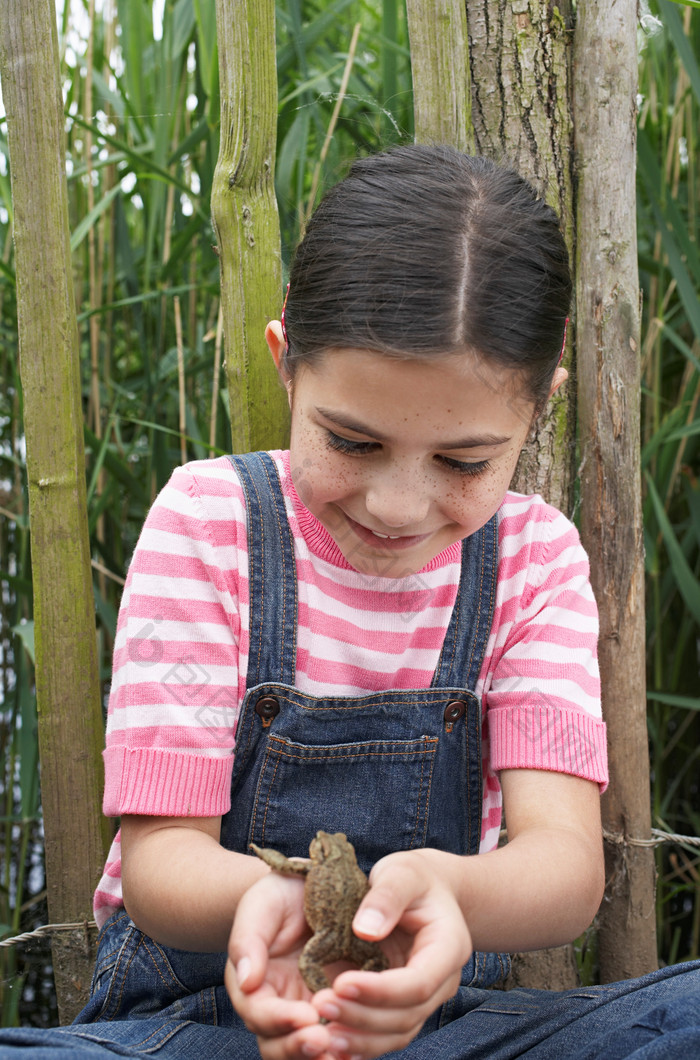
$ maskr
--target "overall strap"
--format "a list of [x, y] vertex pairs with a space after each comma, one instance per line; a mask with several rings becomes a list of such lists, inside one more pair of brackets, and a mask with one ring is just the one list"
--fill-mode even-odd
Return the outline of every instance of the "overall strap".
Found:
[[494, 515], [480, 530], [463, 540], [460, 584], [438, 664], [431, 687], [461, 687], [474, 691], [480, 672], [491, 628], [495, 603], [498, 561], [498, 516]]
[[272, 457], [266, 451], [228, 457], [238, 474], [246, 497], [249, 574], [250, 643], [247, 682], [247, 688], [272, 681], [293, 685], [295, 680], [296, 656], [297, 583], [293, 541], [278, 473]]

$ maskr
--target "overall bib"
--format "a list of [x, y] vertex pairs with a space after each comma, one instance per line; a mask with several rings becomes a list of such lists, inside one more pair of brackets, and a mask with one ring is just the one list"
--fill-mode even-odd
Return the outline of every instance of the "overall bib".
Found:
[[[386, 852], [429, 846], [460, 854], [478, 853], [482, 802], [481, 706], [474, 692], [492, 620], [497, 564], [497, 518], [463, 543], [461, 582], [432, 687], [326, 699], [302, 694], [294, 688], [297, 602], [293, 544], [275, 465], [266, 453], [231, 458], [245, 487], [249, 530], [251, 641], [247, 689], [237, 728], [231, 809], [222, 820], [222, 844], [245, 853], [251, 841], [304, 857], [317, 829], [346, 832], [365, 871]], [[476, 953], [464, 968], [459, 992], [428, 1018], [417, 1039], [395, 1056], [407, 1060], [546, 1060], [642, 1057], [647, 1060], [696, 1055], [700, 1044], [700, 963], [670, 968], [630, 982], [563, 992], [485, 989], [509, 973], [508, 956]], [[0, 1032], [0, 1060], [58, 1057], [62, 1060], [105, 1060], [109, 1056], [156, 1055], [184, 1060], [260, 1060], [256, 1041], [233, 1010], [223, 983], [226, 954], [193, 953], [163, 946], [137, 929], [123, 908], [114, 913], [101, 930], [90, 1002], [70, 1027], [45, 1030], [16, 1028]]]
[[[308, 856], [308, 847], [317, 830], [345, 832], [355, 848], [359, 864], [366, 872], [387, 852], [429, 846], [463, 855], [479, 852], [482, 808], [481, 704], [475, 692], [493, 616], [497, 562], [497, 517], [463, 543], [459, 590], [431, 688], [414, 690], [393, 690], [356, 697], [318, 698], [295, 689], [297, 586], [293, 541], [276, 467], [266, 452], [231, 458], [245, 491], [249, 542], [250, 644], [246, 693], [237, 725], [231, 808], [222, 820], [221, 843], [228, 849], [248, 854], [250, 843], [272, 847], [289, 856]], [[140, 1038], [140, 1050], [160, 1048], [186, 1020], [235, 1027], [238, 1021], [223, 986], [224, 954], [192, 954], [162, 946], [138, 930], [123, 909], [112, 916], [102, 930], [91, 1001], [77, 1020], [91, 1023], [89, 1035], [137, 1017], [150, 1024], [153, 1038]], [[463, 972], [464, 985], [488, 986], [505, 976], [510, 968], [507, 955], [475, 954]]]

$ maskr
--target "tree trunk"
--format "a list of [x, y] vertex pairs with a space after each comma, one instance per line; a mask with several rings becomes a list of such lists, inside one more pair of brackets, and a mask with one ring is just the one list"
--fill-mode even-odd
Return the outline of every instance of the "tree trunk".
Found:
[[645, 684], [644, 575], [640, 464], [640, 327], [635, 198], [637, 58], [636, 39], [637, 0], [588, 0], [580, 3], [575, 48], [575, 100], [579, 246], [577, 283], [582, 516], [582, 537], [591, 559], [592, 581], [601, 616], [600, 655], [604, 710], [609, 734], [611, 785], [603, 800], [608, 889], [600, 914], [599, 947], [601, 979], [611, 981], [640, 975], [656, 967], [653, 851], [634, 844], [651, 836]]
[[[475, 145], [477, 153], [513, 166], [537, 188], [560, 215], [573, 262], [575, 250], [572, 159], [573, 123], [570, 101], [570, 58], [573, 24], [571, 0], [564, 0], [556, 7], [547, 0], [466, 0]], [[520, 492], [540, 492], [548, 501], [569, 515], [573, 514], [573, 486], [575, 475], [575, 386], [572, 380], [553, 400], [547, 415], [534, 426], [519, 463], [512, 487]], [[564, 363], [572, 372], [572, 366], [567, 359]]]
[[474, 132], [472, 123], [466, 12], [464, 0], [407, 0], [407, 18], [410, 42], [412, 77], [414, 89], [414, 125], [416, 143], [449, 143], [470, 155], [474, 150]]
[[[408, 0], [417, 139], [436, 142], [442, 140], [511, 165], [529, 179], [561, 214], [572, 259], [574, 255], [572, 154], [573, 125], [570, 104], [568, 53], [571, 41], [571, 8], [568, 0], [552, 13], [545, 0], [519, 0], [510, 4], [488, 0], [466, 0], [466, 8], [455, 0], [441, 0], [438, 20], [429, 21], [425, 0]], [[534, 426], [519, 463], [512, 488], [525, 492], [538, 492], [562, 510], [572, 514], [575, 446], [575, 387], [569, 385], [554, 400], [547, 416]], [[534, 954], [518, 955], [509, 985], [562, 989], [578, 984], [572, 947], [561, 947]], [[460, 121], [470, 110], [474, 128], [465, 132]], [[470, 87], [471, 76], [471, 108], [462, 103], [461, 94]], [[464, 28], [454, 8], [466, 10], [468, 25]], [[468, 51], [462, 44], [467, 29]], [[461, 80], [454, 73], [460, 67], [463, 73]]]
[[211, 199], [213, 221], [217, 236], [221, 273], [221, 295], [233, 445], [238, 452], [286, 445], [288, 432], [287, 395], [279, 382], [264, 339], [266, 323], [279, 317], [282, 300], [280, 233], [274, 183], [277, 107], [274, 0], [216, 0], [221, 106], [221, 140]]
[[[70, 255], [64, 140], [64, 115], [60, 81], [55, 4], [50, 0], [2, 0], [0, 19], [0, 67], [11, 158], [20, 353], [29, 490], [34, 598], [36, 677], [49, 920], [56, 923], [92, 920], [91, 896], [100, 876], [110, 838], [109, 823], [101, 816], [103, 732], [87, 516], [78, 338]], [[60, 1020], [69, 1022], [88, 997], [95, 948], [87, 927], [58, 940], [53, 947]]]

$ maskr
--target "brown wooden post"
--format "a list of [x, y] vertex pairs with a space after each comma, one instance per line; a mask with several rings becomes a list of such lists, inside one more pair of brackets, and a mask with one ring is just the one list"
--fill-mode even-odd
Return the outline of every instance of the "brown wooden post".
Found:
[[[560, 215], [573, 263], [575, 246], [572, 161], [573, 129], [570, 77], [573, 18], [571, 0], [562, 0], [556, 7], [547, 0], [514, 0], [506, 5], [498, 0], [466, 0], [468, 22], [474, 137], [477, 153], [513, 166], [535, 186]], [[538, 492], [566, 514], [573, 515], [573, 488], [575, 473], [576, 388], [572, 381], [557, 393], [546, 416], [539, 421], [525, 446], [512, 487], [523, 492]], [[564, 365], [572, 370], [572, 362], [567, 358]]]
[[[514, 166], [541, 191], [563, 217], [566, 236], [573, 257], [572, 123], [569, 82], [571, 31], [571, 8], [568, 0], [553, 12], [546, 0], [521, 0], [507, 5], [489, 0], [439, 0], [437, 17], [429, 15], [436, 5], [423, 0], [407, 0], [414, 88], [416, 139], [429, 142], [443, 141]], [[575, 400], [575, 386], [562, 389], [549, 411], [533, 429], [520, 461], [512, 487], [527, 492], [541, 492], [549, 501], [570, 514], [573, 508]], [[561, 947], [517, 957], [511, 985], [564, 988], [578, 984], [572, 947]], [[472, 125], [465, 130], [465, 116]]]
[[279, 382], [264, 339], [266, 323], [279, 316], [283, 295], [279, 224], [274, 185], [277, 107], [274, 0], [216, 0], [221, 106], [221, 134], [219, 156], [213, 182], [211, 205], [220, 258], [222, 307], [226, 363], [234, 450], [239, 452], [287, 445], [288, 432], [287, 395]]
[[657, 967], [654, 894], [654, 860], [652, 850], [634, 844], [650, 838], [649, 766], [646, 721], [645, 670], [644, 571], [640, 463], [640, 323], [635, 202], [637, 58], [637, 0], [589, 0], [579, 4], [575, 49], [575, 105], [578, 190], [577, 348], [579, 352], [579, 415], [581, 452], [582, 536], [591, 560], [593, 585], [601, 616], [600, 655], [604, 710], [609, 736], [611, 786], [603, 801], [606, 848], [607, 892], [599, 916], [599, 958], [603, 982], [637, 976]]
[[410, 44], [412, 77], [414, 92], [414, 122], [416, 143], [449, 143], [468, 154], [474, 151], [474, 132], [472, 122], [466, 11], [464, 0], [407, 0], [407, 16]]
[[[0, 70], [7, 117], [11, 166], [21, 374], [27, 456], [34, 597], [36, 677], [49, 920], [54, 923], [92, 920], [91, 896], [102, 869], [110, 837], [108, 822], [101, 816], [103, 732], [87, 517], [78, 337], [70, 256], [64, 140], [64, 115], [60, 79], [55, 4], [50, 0], [2, 0], [0, 7]], [[54, 971], [61, 1021], [70, 1021], [86, 999], [92, 972], [94, 939], [86, 928], [54, 938]]]

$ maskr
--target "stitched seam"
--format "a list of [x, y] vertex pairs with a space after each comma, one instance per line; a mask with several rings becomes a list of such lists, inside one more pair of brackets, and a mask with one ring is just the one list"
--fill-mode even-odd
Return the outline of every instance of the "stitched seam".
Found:
[[265, 751], [265, 755], [258, 775], [258, 781], [256, 787], [255, 796], [250, 820], [249, 833], [250, 836], [255, 835], [255, 827], [260, 797], [260, 787], [261, 779], [264, 775], [266, 770], [270, 755], [269, 740]]
[[476, 599], [476, 616], [473, 622], [473, 634], [472, 638], [465, 670], [467, 683], [471, 686], [475, 683], [472, 679], [472, 664], [477, 642], [479, 638], [482, 603], [483, 580], [484, 574], [484, 561], [485, 531], [483, 527], [480, 531], [480, 540], [481, 552], [479, 570], [479, 584]]
[[421, 766], [419, 780], [419, 785], [417, 803], [417, 813], [415, 818], [414, 827], [409, 846], [413, 848], [418, 827], [418, 823], [420, 815], [421, 803], [421, 796], [423, 788], [423, 776], [426, 758], [424, 756], [421, 761]]
[[[130, 966], [134, 959], [138, 950], [142, 943], [142, 937], [136, 945], [128, 960], [124, 975], [121, 980], [121, 984], [115, 1006], [112, 1015], [108, 1017], [108, 1022], [116, 1019], [122, 1003], [123, 995], [126, 981], [128, 977]], [[109, 993], [102, 1011], [104, 1012], [109, 998]], [[130, 927], [129, 932], [131, 935], [135, 929]], [[119, 966], [119, 961], [115, 967], [115, 973]], [[113, 972], [112, 983], [114, 982], [114, 974]], [[110, 994], [111, 992], [111, 984], [110, 986]]]
[[[329, 710], [343, 711], [348, 710], [364, 710], [371, 706], [377, 707], [388, 706], [405, 706], [405, 694], [397, 699], [383, 698], [381, 693], [376, 694], [380, 697], [375, 700], [368, 696], [358, 697], [349, 697], [346, 704], [342, 700], [334, 701], [315, 696], [300, 695], [296, 697], [278, 691], [279, 686], [274, 683], [270, 683], [262, 686], [258, 694], [262, 694], [262, 688], [269, 688], [280, 702], [289, 704], [311, 712]], [[442, 702], [453, 693], [455, 697], [469, 696], [478, 704], [479, 700], [471, 690], [454, 687], [434, 690], [409, 689], [404, 691], [409, 693], [413, 692], [421, 698], [430, 697], [429, 707]], [[313, 699], [319, 702], [319, 706], [309, 706], [304, 702], [299, 702], [299, 699]], [[331, 706], [326, 705], [330, 702]]]
[[[308, 755], [291, 753], [285, 750], [279, 749], [275, 752], [278, 756], [296, 760], [306, 761], [314, 763], [325, 761], [336, 761], [344, 759], [371, 757], [391, 757], [408, 756], [412, 757], [420, 755], [434, 754], [436, 750], [436, 745], [413, 751], [364, 751], [329, 755], [318, 754]], [[431, 739], [431, 743], [437, 744], [437, 740]]]
[[[429, 814], [429, 808], [431, 795], [432, 779], [436, 755], [432, 754], [429, 759], [423, 758], [421, 762], [421, 782], [419, 796], [419, 807], [421, 794], [423, 790], [423, 779], [427, 760], [429, 764], [429, 774], [428, 778], [427, 789], [423, 798], [423, 809], [422, 813], [423, 821], [423, 832], [421, 845], [424, 846], [426, 837]], [[414, 838], [418, 827], [419, 814], [416, 814], [416, 825], [414, 829]]]
[[[296, 672], [296, 617], [298, 613], [297, 582], [294, 566], [294, 554], [293, 539], [290, 543], [291, 532], [287, 521], [286, 526], [287, 534], [283, 529], [284, 525], [280, 517], [279, 504], [280, 500], [284, 511], [284, 498], [276, 467], [273, 465], [277, 481], [274, 488], [267, 467], [263, 462], [263, 469], [268, 481], [270, 491], [275, 501], [274, 507], [281, 544], [281, 558], [283, 570], [282, 633], [282, 658], [285, 658], [285, 644], [286, 614], [288, 583], [291, 577], [294, 602], [294, 621], [292, 647], [292, 680]], [[291, 558], [292, 568], [287, 570], [287, 558], [285, 545], [290, 545], [292, 552]]]
[[[276, 778], [280, 763], [280, 758], [278, 757], [275, 763], [270, 783], [268, 789], [268, 796], [265, 803], [265, 810], [262, 825], [261, 839], [264, 840], [266, 829], [266, 824], [270, 803], [270, 796], [274, 787]], [[261, 770], [261, 777], [263, 775]]]
[[[256, 521], [256, 529], [260, 535], [261, 546], [259, 551], [260, 563], [260, 585], [258, 617], [257, 623], [258, 627], [258, 642], [256, 676], [260, 675], [260, 660], [262, 651], [264, 622], [265, 596], [264, 588], [265, 584], [265, 531], [264, 520], [261, 516], [261, 510], [260, 495], [254, 477], [250, 473], [250, 485], [255, 494], [257, 500]], [[253, 580], [250, 576], [252, 554], [249, 538], [248, 550], [249, 568], [249, 617], [255, 595], [251, 590]]]
[[280, 517], [272, 484], [266, 464], [262, 459], [261, 461], [262, 471], [266, 478], [269, 491], [273, 499], [273, 509], [281, 545], [279, 559], [281, 563], [282, 583], [282, 590], [281, 657], [284, 661], [285, 653], [286, 604], [286, 593], [288, 573], [284, 545], [282, 539], [282, 533]]

